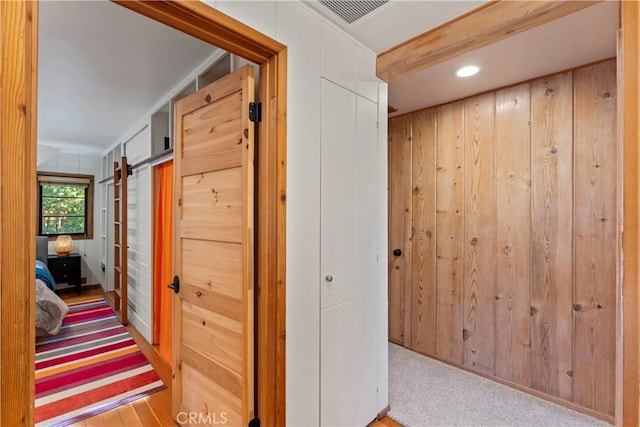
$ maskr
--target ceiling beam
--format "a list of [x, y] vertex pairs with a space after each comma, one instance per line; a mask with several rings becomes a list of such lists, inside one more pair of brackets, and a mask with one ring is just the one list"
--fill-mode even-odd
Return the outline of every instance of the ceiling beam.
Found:
[[388, 83], [476, 49], [496, 42], [575, 12], [598, 3], [600, 1], [547, 1], [531, 0], [521, 1], [493, 0], [471, 11], [381, 53], [377, 56], [377, 76]]

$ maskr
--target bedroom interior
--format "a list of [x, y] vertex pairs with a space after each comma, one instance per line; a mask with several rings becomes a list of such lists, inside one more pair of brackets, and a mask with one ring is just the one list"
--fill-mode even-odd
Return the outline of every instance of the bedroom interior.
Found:
[[[411, 336], [411, 332], [410, 332], [413, 325], [411, 324], [411, 320], [408, 321], [408, 328], [407, 326], [407, 322], [405, 319], [407, 318], [401, 318], [402, 320], [399, 322], [402, 323], [406, 326], [403, 327], [407, 327], [407, 332], [409, 336]], [[467, 330], [466, 340], [464, 335], [461, 335], [461, 339], [463, 343], [462, 346], [463, 350], [464, 350], [466, 342], [467, 341], [469, 340], [469, 330]], [[582, 311], [584, 309], [584, 305], [579, 305], [579, 304], [575, 306], [572, 306], [572, 310], [578, 312]], [[603, 308], [606, 310], [603, 305], [597, 302], [594, 302], [597, 311], [598, 310], [602, 310]], [[411, 254], [411, 249], [407, 250], [406, 248], [404, 252], [406, 254], [407, 254], [411, 255], [412, 258], [415, 259], [415, 255], [412, 255]], [[441, 108], [444, 111], [446, 109], [445, 105], [447, 104], [445, 103], [436, 108], [436, 110]], [[620, 417], [621, 415], [620, 416], [619, 408], [614, 408], [615, 410], [616, 417]], [[606, 321], [610, 324], [607, 325], [607, 328], [611, 328], [611, 324], [612, 322], [614, 323], [616, 322], [615, 318], [614, 320], [610, 321], [612, 320]], [[468, 354], [474, 353], [470, 356], [472, 357], [475, 357], [479, 355], [474, 351], [476, 350], [470, 350], [472, 351]], [[108, 207], [106, 213], [101, 212], [100, 211], [99, 216], [105, 215], [103, 216], [107, 216], [109, 215], [108, 211]], [[105, 235], [104, 240], [108, 240], [108, 236], [104, 234], [100, 234], [100, 238], [102, 239]], [[618, 211], [616, 212], [614, 212], [613, 215], [617, 215], [620, 216], [622, 212]], [[614, 384], [614, 385], [609, 384], [609, 386], [614, 388], [619, 389], [619, 387]], [[464, 353], [463, 356], [463, 364], [466, 357], [467, 357], [467, 353]], [[532, 309], [531, 312], [532, 313], [531, 316], [534, 316], [536, 313], [540, 313], [538, 312], [534, 313], [535, 310]], [[477, 326], [476, 319], [473, 319], [472, 323], [474, 323], [474, 326]], [[606, 314], [610, 316], [611, 315], [611, 311], [608, 311], [607, 309]], [[605, 419], [610, 420], [612, 419], [610, 414], [607, 418], [606, 416]], [[611, 364], [610, 364], [606, 366], [610, 371], [611, 369]], [[611, 98], [611, 94], [614, 92], [608, 92], [610, 96], [605, 97], [607, 98]], [[412, 338], [404, 338], [403, 336], [403, 339], [408, 339], [406, 340], [411, 341]], [[465, 316], [467, 315], [463, 315], [462, 318], [464, 324]], [[465, 220], [467, 219], [463, 219], [461, 224], [465, 224]], [[477, 344], [478, 341], [476, 339], [473, 344], [473, 345]], [[622, 197], [618, 192], [618, 195], [616, 197], [620, 198]], [[102, 273], [98, 271], [98, 275], [102, 274], [106, 274], [106, 272], [104, 273]], [[410, 127], [412, 128], [411, 132], [414, 132], [412, 125], [408, 127]], [[622, 162], [622, 159], [620, 158], [619, 157], [618, 162]], [[101, 163], [107, 163], [109, 162], [104, 162], [104, 159], [102, 159]], [[450, 352], [450, 354], [456, 353], [454, 352], [458, 350], [453, 350], [455, 351]], [[608, 305], [612, 302], [608, 300], [607, 305]], [[621, 401], [618, 397], [618, 403], [622, 402]], [[438, 113], [433, 114], [437, 117], [438, 115]], [[107, 195], [106, 197], [108, 201], [109, 196]], [[108, 155], [108, 153], [100, 153], [103, 154]], [[413, 285], [409, 284], [409, 288], [411, 288], [411, 286]], [[533, 324], [532, 328], [537, 326]], [[607, 217], [600, 217], [600, 219], [605, 218]], [[546, 383], [549, 384], [553, 384], [553, 382], [549, 382], [551, 383]], [[414, 113], [418, 116], [418, 112]], [[82, 159], [78, 162], [82, 163]], [[531, 205], [532, 206], [534, 206], [533, 201]], [[463, 297], [462, 301], [464, 302], [465, 300]], [[454, 323], [458, 320], [454, 319]], [[615, 304], [617, 304], [617, 301], [614, 301]], [[389, 132], [390, 136], [391, 136], [391, 131]], [[572, 313], [571, 316], [576, 315]], [[401, 113], [406, 114], [406, 112], [403, 112]], [[457, 316], [456, 315], [455, 313], [453, 317]], [[518, 319], [518, 321], [522, 320], [523, 319]], [[495, 91], [499, 91], [497, 88]], [[414, 114], [413, 113], [411, 113], [410, 116]], [[556, 147], [552, 147], [552, 149], [554, 148], [558, 148]], [[479, 239], [477, 240], [476, 241], [477, 244]], [[461, 280], [464, 280], [464, 276], [463, 274], [463, 279]], [[410, 292], [413, 292], [413, 290], [410, 290]], [[603, 306], [601, 307], [597, 306], [599, 305]], [[463, 157], [461, 158], [465, 159], [465, 157]], [[404, 331], [402, 333], [404, 336]], [[464, 113], [462, 113], [463, 115], [464, 118]], [[607, 222], [605, 221], [600, 221], [603, 222]], [[455, 270], [455, 267], [452, 269]], [[601, 322], [600, 323], [596, 322], [596, 323], [600, 324]], [[615, 94], [613, 97], [615, 98]], [[553, 153], [551, 154], [555, 154], [557, 153]], [[458, 202], [454, 202], [454, 204], [456, 203]], [[442, 261], [440, 261], [441, 263], [442, 265]], [[454, 348], [456, 344], [454, 344]], [[522, 204], [525, 205], [526, 203]], [[574, 342], [572, 345], [575, 344]], [[455, 358], [458, 356], [456, 355], [457, 356], [453, 358]], [[458, 112], [460, 112], [459, 109]], [[102, 167], [102, 165], [99, 166]], [[412, 189], [411, 186], [410, 189]], [[553, 269], [550, 270], [553, 271]], [[615, 295], [614, 298], [616, 298]], [[591, 313], [591, 311], [588, 312]], [[413, 329], [416, 330], [416, 328]], [[546, 343], [543, 344], [546, 345]], [[470, 363], [473, 364], [473, 362]], [[607, 403], [612, 403], [610, 402], [609, 402]], [[392, 121], [393, 123], [393, 118]], [[437, 143], [436, 146], [437, 148]], [[102, 194], [101, 197], [103, 196]], [[391, 259], [391, 254], [390, 257]], [[611, 296], [610, 294], [609, 297]], [[404, 320], [404, 322], [402, 321], [403, 320]], [[464, 330], [463, 333], [464, 334]]]

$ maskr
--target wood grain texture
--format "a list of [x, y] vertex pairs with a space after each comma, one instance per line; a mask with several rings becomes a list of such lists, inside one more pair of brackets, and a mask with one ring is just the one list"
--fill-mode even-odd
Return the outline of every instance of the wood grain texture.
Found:
[[[437, 118], [432, 118], [434, 108], [413, 113], [413, 171], [412, 342], [411, 349], [504, 381], [535, 393], [539, 393], [603, 419], [612, 420], [614, 372], [616, 249], [618, 241], [620, 195], [616, 189], [619, 170], [615, 141], [615, 60], [608, 60], [464, 100], [463, 227], [451, 221], [450, 206], [456, 205], [458, 187], [450, 177], [455, 144], [438, 142], [436, 167], [430, 167], [432, 156], [423, 149], [429, 134], [451, 135], [452, 124], [460, 114], [456, 102], [437, 108]], [[437, 199], [437, 223], [434, 230], [438, 246], [437, 263], [430, 267], [425, 234], [429, 203]], [[442, 348], [451, 349], [456, 338], [446, 322], [462, 303], [462, 361], [453, 361], [451, 354], [439, 354]], [[421, 300], [425, 279], [437, 278], [437, 305], [431, 308]], [[455, 253], [459, 243], [463, 249], [462, 269], [442, 258], [441, 248]], [[436, 353], [423, 345], [433, 328], [433, 317], [440, 333], [435, 340]], [[464, 299], [457, 301], [450, 297], [460, 274], [463, 278]], [[600, 285], [607, 276], [609, 289]], [[430, 189], [429, 179], [438, 181]]]
[[[410, 345], [411, 336], [405, 325], [411, 321], [410, 303], [407, 290], [411, 284], [411, 166], [412, 133], [411, 114], [390, 119], [389, 124], [388, 138], [389, 186], [389, 249], [388, 254], [389, 294], [389, 340], [401, 345]], [[400, 249], [403, 253], [399, 256], [393, 255], [394, 249]]]
[[284, 50], [285, 46], [248, 26], [209, 6], [203, 2], [183, 1], [156, 1], [152, 2], [123, 0], [113, 0], [118, 4], [199, 39], [258, 64], [264, 63]]
[[610, 415], [614, 414], [615, 378], [615, 355], [616, 269], [616, 185], [617, 167], [616, 144], [616, 64], [610, 61], [574, 71], [574, 127], [575, 143], [581, 147], [574, 152], [574, 253], [575, 273], [573, 306], [575, 327], [574, 336], [573, 392], [574, 401]]
[[464, 171], [462, 167], [464, 163], [464, 139], [463, 120], [464, 104], [459, 102], [437, 107], [436, 172], [436, 223], [438, 228], [436, 238], [436, 355], [456, 363], [461, 363], [463, 358], [462, 332], [463, 326], [463, 276], [464, 272], [463, 251]]
[[618, 175], [618, 231], [624, 224], [624, 239], [618, 238], [617, 265], [623, 267], [618, 269], [618, 281], [621, 285], [617, 292], [617, 328], [616, 332], [618, 344], [616, 354], [616, 425], [633, 426], [640, 425], [640, 359], [639, 355], [640, 341], [640, 313], [638, 300], [640, 293], [640, 153], [638, 145], [640, 138], [640, 57], [640, 4], [636, 2], [621, 1], [620, 5], [621, 11], [621, 29], [618, 33], [618, 53], [617, 57], [618, 79], [618, 151], [619, 155], [618, 164], [621, 168]]
[[490, 374], [495, 372], [494, 332], [495, 326], [494, 298], [495, 290], [495, 215], [496, 197], [495, 174], [495, 93], [490, 93], [465, 100], [465, 154], [464, 171], [465, 175], [464, 196], [464, 315], [463, 347], [464, 351], [463, 364], [473, 369]]
[[532, 344], [531, 352], [532, 366], [532, 388], [570, 400], [572, 396], [572, 343], [572, 310], [571, 306], [573, 269], [572, 250], [573, 225], [572, 221], [573, 199], [573, 135], [572, 131], [573, 97], [573, 76], [570, 72], [531, 82], [531, 159], [532, 171], [531, 210], [532, 280], [531, 284]]
[[531, 277], [530, 183], [531, 179], [530, 168], [530, 92], [529, 83], [496, 91], [496, 189], [498, 194], [496, 209], [496, 376], [527, 386], [531, 385], [530, 293]]
[[411, 305], [411, 335], [410, 348], [433, 355], [436, 351], [436, 208], [435, 204], [436, 184], [436, 125], [437, 109], [428, 109], [413, 114], [412, 183], [413, 194], [412, 209], [412, 230], [411, 290], [410, 299], [407, 303]]
[[113, 260], [114, 260], [113, 288], [115, 292], [115, 311], [123, 325], [128, 325], [128, 243], [128, 184], [128, 165], [126, 156], [122, 156], [119, 160], [114, 162], [113, 174], [114, 178], [113, 184], [114, 192], [113, 208], [114, 216]]
[[[176, 417], [181, 408], [205, 414], [226, 412], [230, 424], [248, 424], [255, 414], [254, 369], [254, 216], [254, 151], [253, 126], [248, 117], [248, 103], [254, 100], [253, 67], [248, 65], [200, 91], [176, 102], [175, 153], [177, 188], [176, 213], [180, 220], [175, 231], [177, 248], [176, 273], [183, 279], [174, 312], [174, 370], [175, 376], [173, 410]], [[240, 152], [240, 164], [230, 168], [229, 156], [195, 156], [188, 150], [207, 138], [213, 147], [220, 147], [215, 142], [229, 139], [242, 142], [235, 145]], [[230, 89], [226, 100], [235, 102], [235, 107], [202, 94], [214, 92], [219, 81], [221, 90]], [[207, 244], [209, 257], [205, 262], [192, 252]], [[215, 111], [209, 107], [217, 105], [224, 107]], [[234, 123], [227, 130], [224, 123]], [[201, 133], [200, 128], [211, 129]]]
[[257, 155], [258, 160], [257, 205], [258, 210], [257, 247], [257, 315], [260, 320], [257, 325], [257, 381], [259, 392], [257, 398], [258, 412], [264, 425], [286, 425], [285, 412], [286, 308], [286, 212], [286, 81], [287, 55], [285, 49], [260, 68], [260, 83], [259, 99], [263, 100], [263, 113], [265, 118], [259, 125]]
[[214, 162], [221, 169], [236, 167], [242, 165], [242, 138], [237, 137], [242, 133], [242, 103], [241, 93], [237, 92], [220, 100], [214, 101], [191, 114], [185, 115], [183, 124], [185, 137], [182, 154], [185, 159], [191, 160], [188, 168], [183, 167], [182, 175], [192, 175], [208, 169], [207, 164]]
[[34, 312], [34, 285], [33, 266], [35, 261], [36, 189], [36, 130], [37, 36], [38, 21], [37, 4], [33, 2], [0, 2], [0, 51], [3, 59], [0, 68], [0, 180], [2, 187], [0, 194], [0, 253], [2, 260], [0, 267], [0, 301], [3, 305], [0, 314], [0, 326], [2, 330], [0, 337], [0, 425], [15, 426], [33, 426], [34, 360], [35, 321]]
[[243, 238], [242, 229], [243, 191], [242, 182], [242, 168], [237, 167], [217, 171], [182, 177], [181, 191], [182, 195], [180, 222], [181, 237], [188, 238], [241, 243]]
[[519, 33], [590, 6], [596, 3], [587, 1], [566, 1], [542, 2], [533, 0], [521, 1], [502, 1], [498, 0], [487, 3], [474, 9], [469, 12], [402, 43], [378, 55], [377, 64], [377, 76], [388, 83], [465, 53], [512, 36]]

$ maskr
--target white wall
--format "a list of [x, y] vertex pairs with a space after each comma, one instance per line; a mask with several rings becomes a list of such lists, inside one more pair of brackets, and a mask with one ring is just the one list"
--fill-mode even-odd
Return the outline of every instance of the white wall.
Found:
[[[360, 46], [352, 39], [297, 2], [251, 1], [218, 1], [206, 2], [223, 12], [285, 44], [288, 48], [287, 155], [287, 327], [286, 367], [287, 424], [295, 426], [320, 425], [320, 234], [320, 145], [322, 116], [321, 76], [377, 103], [381, 122], [386, 122], [386, 87], [375, 78], [375, 55]], [[369, 351], [377, 354], [378, 372], [378, 395], [377, 410], [383, 409], [388, 403], [387, 391], [386, 296], [387, 283], [386, 272], [387, 253], [386, 244], [387, 215], [386, 204], [386, 123], [378, 131], [378, 228], [370, 231], [378, 236], [377, 301], [378, 339], [370, 345]]]
[[[47, 153], [46, 157], [40, 159], [37, 169], [39, 171], [82, 174], [94, 175], [94, 202], [93, 239], [74, 240], [75, 249], [79, 252], [82, 257], [81, 269], [82, 277], [86, 279], [86, 284], [100, 284], [100, 228], [100, 210], [101, 190], [102, 186], [98, 184], [99, 176], [95, 172], [100, 170], [101, 162], [100, 156], [96, 154], [70, 154], [49, 146], [39, 145], [37, 150]], [[49, 254], [55, 253], [53, 246], [55, 242], [49, 242]]]

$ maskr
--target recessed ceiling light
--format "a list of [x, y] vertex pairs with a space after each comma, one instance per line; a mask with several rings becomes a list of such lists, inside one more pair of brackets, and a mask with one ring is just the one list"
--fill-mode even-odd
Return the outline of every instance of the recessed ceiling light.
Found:
[[456, 70], [456, 75], [459, 77], [469, 77], [474, 75], [478, 73], [480, 68], [474, 65], [468, 65], [470, 66], [465, 66], [460, 68]]

